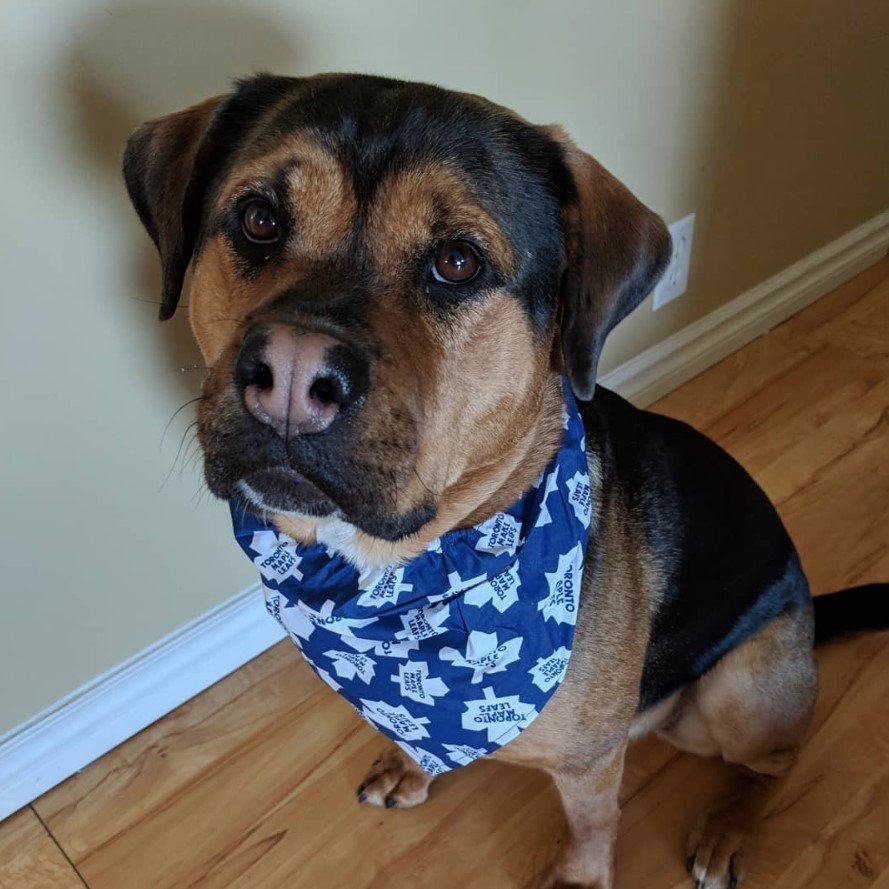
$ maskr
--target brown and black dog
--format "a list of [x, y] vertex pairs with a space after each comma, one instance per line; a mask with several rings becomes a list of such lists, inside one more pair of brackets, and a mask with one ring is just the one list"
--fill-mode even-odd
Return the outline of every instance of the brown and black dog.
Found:
[[[210, 491], [273, 514], [281, 531], [308, 543], [323, 529], [354, 562], [371, 567], [409, 559], [442, 533], [482, 521], [520, 496], [552, 458], [562, 433], [562, 375], [582, 401], [594, 510], [574, 647], [566, 678], [539, 719], [495, 756], [550, 772], [561, 794], [570, 827], [570, 840], [546, 885], [611, 888], [619, 789], [627, 744], [653, 731], [685, 750], [722, 758], [736, 769], [737, 788], [692, 830], [687, 861], [697, 885], [712, 889], [734, 886], [747, 871], [749, 841], [771, 784], [791, 767], [810, 718], [818, 684], [813, 639], [887, 623], [885, 588], [847, 591], [813, 605], [796, 552], [772, 505], [741, 467], [708, 439], [681, 423], [639, 410], [594, 383], [604, 338], [650, 291], [670, 257], [670, 238], [662, 221], [556, 127], [538, 127], [479, 97], [377, 77], [336, 74], [300, 79], [262, 75], [240, 83], [232, 93], [143, 125], [128, 141], [123, 169], [133, 204], [159, 249], [163, 268], [162, 320], [173, 315], [190, 265], [190, 321], [210, 370], [199, 408], [199, 432]], [[393, 744], [370, 769], [362, 790], [369, 802], [413, 806], [426, 800], [431, 778]]]

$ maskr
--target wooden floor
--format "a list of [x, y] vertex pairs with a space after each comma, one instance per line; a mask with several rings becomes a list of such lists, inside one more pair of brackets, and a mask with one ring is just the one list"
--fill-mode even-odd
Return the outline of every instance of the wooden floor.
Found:
[[[357, 805], [353, 791], [380, 745], [379, 737], [308, 671], [291, 643], [282, 643], [0, 825], [0, 888], [5, 889], [198, 889], [297, 889], [423, 887], [529, 888], [557, 850], [563, 825], [555, 793], [543, 775], [482, 761], [439, 780], [427, 805], [413, 811], [384, 811]], [[693, 422], [740, 458], [776, 502], [796, 542], [816, 593], [889, 576], [889, 264], [888, 259], [659, 402], [658, 410]], [[822, 686], [814, 727], [798, 766], [771, 806], [757, 871], [747, 886], [779, 889], [857, 887], [889, 888], [889, 632], [829, 646], [821, 652]], [[691, 818], [717, 791], [723, 776], [718, 764], [677, 754], [657, 741], [645, 741], [632, 750], [623, 796], [625, 803], [618, 853], [618, 889], [662, 889], [691, 886], [680, 859]]]

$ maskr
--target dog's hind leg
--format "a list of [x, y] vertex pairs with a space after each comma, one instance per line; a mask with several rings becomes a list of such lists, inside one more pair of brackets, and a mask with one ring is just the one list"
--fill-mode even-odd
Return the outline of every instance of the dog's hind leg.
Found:
[[712, 669], [682, 693], [675, 718], [658, 733], [679, 748], [702, 755], [718, 755], [735, 768], [730, 792], [701, 817], [689, 836], [687, 865], [698, 889], [731, 889], [739, 884], [748, 871], [753, 840], [776, 782], [790, 770], [810, 721], [817, 689], [817, 669], [812, 650], [812, 620], [810, 608], [801, 608], [777, 618], [725, 656]]

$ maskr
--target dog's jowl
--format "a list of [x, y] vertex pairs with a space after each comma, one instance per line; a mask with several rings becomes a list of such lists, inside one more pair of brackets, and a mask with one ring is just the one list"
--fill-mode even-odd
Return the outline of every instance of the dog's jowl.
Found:
[[132, 202], [160, 253], [163, 270], [162, 319], [174, 314], [189, 266], [191, 326], [210, 369], [197, 416], [208, 487], [231, 504], [237, 539], [262, 575], [268, 606], [320, 676], [389, 739], [358, 791], [360, 802], [407, 807], [423, 802], [436, 775], [484, 756], [548, 770], [562, 793], [570, 838], [544, 885], [610, 888], [624, 754], [630, 740], [654, 731], [684, 750], [723, 757], [735, 774], [731, 796], [691, 829], [687, 858], [692, 879], [707, 889], [734, 887], [747, 873], [753, 834], [771, 787], [791, 766], [809, 721], [818, 684], [812, 641], [886, 622], [885, 585], [842, 592], [813, 603], [793, 545], [768, 499], [733, 458], [686, 425], [636, 409], [594, 382], [606, 334], [650, 292], [671, 255], [663, 221], [556, 127], [535, 126], [480, 97], [376, 77], [333, 74], [298, 80], [264, 75], [240, 83], [232, 93], [143, 125], [128, 141], [123, 168]]

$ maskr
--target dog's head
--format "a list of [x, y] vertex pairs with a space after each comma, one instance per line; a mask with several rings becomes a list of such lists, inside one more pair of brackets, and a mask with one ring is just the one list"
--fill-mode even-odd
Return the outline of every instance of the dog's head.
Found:
[[557, 128], [537, 127], [478, 97], [370, 76], [328, 75], [300, 80], [263, 75], [241, 83], [233, 93], [143, 125], [128, 141], [124, 161], [125, 179], [136, 210], [159, 249], [163, 269], [162, 320], [173, 315], [190, 265], [190, 321], [210, 370], [198, 414], [210, 491], [289, 519], [291, 531], [306, 539], [322, 522], [340, 522], [386, 559], [398, 551], [383, 542], [404, 541], [405, 552], [450, 528], [476, 520], [513, 500], [549, 459], [559, 439], [558, 376], [564, 370], [580, 399], [592, 398], [599, 354], [606, 334], [647, 295], [669, 258], [670, 241], [662, 221]]

